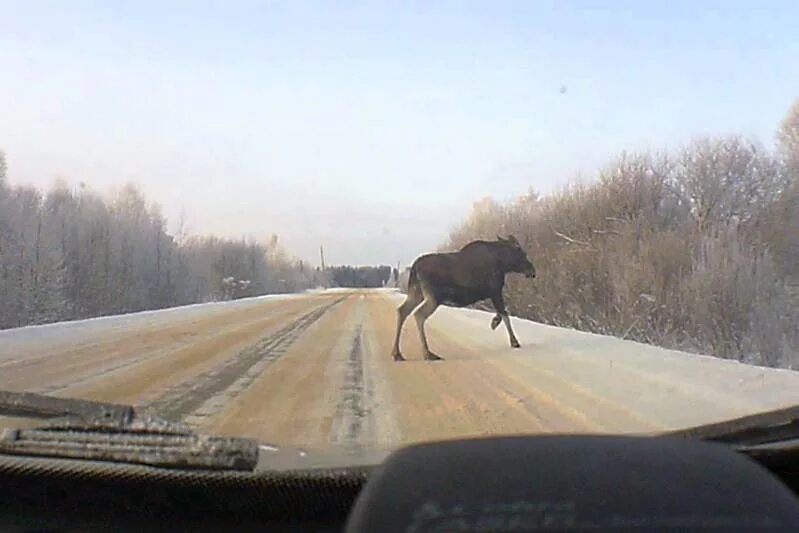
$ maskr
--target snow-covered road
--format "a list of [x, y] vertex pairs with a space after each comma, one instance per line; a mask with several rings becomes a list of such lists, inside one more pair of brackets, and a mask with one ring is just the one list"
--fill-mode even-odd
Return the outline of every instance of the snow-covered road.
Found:
[[389, 355], [395, 322], [395, 308], [402, 296], [391, 291], [339, 290], [241, 300], [4, 331], [0, 332], [0, 388], [130, 403], [146, 406], [169, 418], [183, 420], [206, 431], [245, 436], [296, 447], [316, 449], [388, 450], [404, 443], [463, 436], [541, 432], [647, 432], [701, 424], [799, 404], [799, 372], [763, 368], [513, 319], [522, 349], [511, 350], [503, 327], [490, 331], [491, 313], [442, 307], [427, 324], [432, 348], [447, 359], [438, 363], [424, 362], [414, 322], [407, 321], [402, 340], [407, 362], [395, 363]]

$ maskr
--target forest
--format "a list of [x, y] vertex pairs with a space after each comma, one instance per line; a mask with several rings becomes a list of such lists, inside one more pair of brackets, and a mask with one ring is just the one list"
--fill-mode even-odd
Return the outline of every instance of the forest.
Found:
[[28, 325], [169, 307], [186, 304], [300, 290], [324, 283], [320, 271], [290, 257], [278, 243], [278, 237], [273, 235], [264, 242], [192, 235], [180, 228], [174, 236], [167, 231], [166, 222], [157, 205], [148, 201], [134, 185], [126, 185], [112, 199], [105, 199], [82, 184], [74, 188], [61, 180], [45, 193], [28, 186], [10, 186], [7, 177], [8, 171], [4, 155], [0, 151], [0, 329]]
[[799, 123], [799, 105], [797, 101], [778, 128], [774, 150], [739, 136], [697, 138], [681, 148], [657, 152], [623, 153], [606, 165], [589, 181], [572, 183], [555, 193], [543, 197], [532, 191], [502, 204], [490, 198], [475, 203], [468, 219], [452, 231], [441, 250], [454, 250], [474, 239], [513, 234], [520, 240], [539, 272], [533, 283], [518, 276], [509, 275], [505, 292], [511, 314], [540, 322], [768, 366], [799, 368]]
[[394, 271], [392, 267], [383, 265], [379, 266], [361, 266], [357, 267], [348, 265], [330, 267], [326, 269], [329, 277], [333, 284], [339, 287], [366, 288], [375, 288], [382, 287], [390, 281]]

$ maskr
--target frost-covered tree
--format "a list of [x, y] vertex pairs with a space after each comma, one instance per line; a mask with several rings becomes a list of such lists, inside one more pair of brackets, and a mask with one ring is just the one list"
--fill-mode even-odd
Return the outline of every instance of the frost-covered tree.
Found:
[[[34, 188], [8, 185], [5, 157], [0, 151], [0, 328], [164, 307], [231, 297], [237, 298], [269, 293], [304, 289], [316, 282], [313, 270], [302, 267], [281, 249], [275, 236], [268, 242], [187, 235], [185, 218], [179, 225], [180, 235], [177, 239], [167, 231], [167, 223], [158, 206], [148, 201], [137, 187], [127, 184], [110, 201], [99, 196], [82, 184], [72, 188], [62, 179], [44, 194]], [[236, 280], [235, 291], [222, 282], [227, 277]]]

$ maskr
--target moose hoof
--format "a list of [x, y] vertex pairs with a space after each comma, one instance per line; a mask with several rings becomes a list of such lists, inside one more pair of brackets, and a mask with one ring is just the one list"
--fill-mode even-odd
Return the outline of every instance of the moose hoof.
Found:
[[516, 340], [512, 340], [514, 341], [511, 341], [511, 347], [514, 348], [519, 348], [521, 347], [520, 343]]
[[395, 361], [399, 362], [406, 361], [406, 360], [403, 355], [399, 352], [395, 352], [391, 355], [393, 355], [394, 362]]
[[441, 361], [445, 360], [441, 357], [431, 352], [427, 353], [424, 357], [426, 361]]
[[492, 330], [496, 329], [500, 323], [502, 319], [499, 315], [496, 315], [491, 321], [491, 322], [490, 326]]

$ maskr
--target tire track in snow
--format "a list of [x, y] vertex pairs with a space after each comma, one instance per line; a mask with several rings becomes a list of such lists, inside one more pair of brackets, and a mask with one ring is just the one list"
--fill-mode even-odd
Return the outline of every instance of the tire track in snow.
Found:
[[[190, 335], [189, 340], [169, 345], [157, 350], [145, 350], [141, 353], [121, 360], [115, 357], [109, 357], [104, 361], [100, 362], [97, 367], [88, 372], [70, 379], [56, 382], [37, 389], [36, 392], [43, 394], [53, 394], [72, 388], [92, 383], [111, 375], [146, 365], [170, 355], [176, 351], [208, 340], [208, 338], [198, 340]], [[273, 317], [281, 313], [280, 308], [260, 315], [256, 318], [247, 322], [237, 324], [236, 328], [249, 326]], [[214, 333], [218, 335], [223, 335], [235, 333], [237, 329], [233, 328]]]
[[144, 408], [166, 419], [186, 422], [193, 425], [199, 425], [205, 419], [216, 414], [234, 397], [249, 386], [264, 370], [269, 364], [280, 358], [300, 335], [330, 309], [347, 297], [343, 297], [317, 308], [276, 332], [264, 337], [248, 348], [211, 370], [169, 388], [156, 399], [144, 405]]
[[340, 399], [337, 406], [333, 432], [333, 441], [337, 444], [341, 444], [351, 447], [360, 443], [365, 417], [369, 414], [365, 404], [364, 391], [365, 385], [364, 380], [362, 327], [360, 323], [356, 328], [349, 353], [347, 357]]
[[365, 315], [363, 297], [355, 316], [357, 324], [350, 338], [348, 351], [342, 350], [347, 356], [342, 362], [343, 370], [339, 390], [339, 399], [331, 428], [330, 442], [336, 447], [354, 452], [371, 448], [377, 443], [378, 437], [376, 414], [376, 400], [373, 379], [368, 367], [369, 359], [369, 347], [366, 337], [363, 333]]

